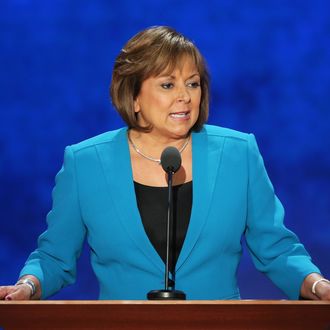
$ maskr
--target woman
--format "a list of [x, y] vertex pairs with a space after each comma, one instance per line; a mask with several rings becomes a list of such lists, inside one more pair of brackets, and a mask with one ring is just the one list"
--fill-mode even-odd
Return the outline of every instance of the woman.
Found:
[[203, 58], [193, 43], [169, 27], [153, 27], [139, 33], [128, 42], [117, 57], [114, 68], [111, 87], [112, 102], [129, 127], [106, 133], [66, 148], [63, 167], [57, 176], [53, 196], [53, 207], [47, 218], [48, 228], [40, 237], [38, 249], [31, 254], [20, 275], [17, 285], [0, 288], [0, 297], [6, 300], [47, 298], [75, 279], [76, 264], [85, 236], [90, 244], [92, 265], [100, 285], [100, 299], [145, 299], [148, 291], [164, 287], [163, 279], [165, 246], [166, 195], [167, 180], [158, 158], [165, 147], [174, 146], [180, 150], [183, 165], [174, 176], [177, 228], [175, 256], [171, 263], [171, 269], [176, 281], [176, 289], [184, 291], [189, 299], [240, 299], [235, 275], [241, 255], [241, 235], [245, 235], [255, 265], [293, 300], [300, 296], [310, 299], [330, 299], [330, 282], [324, 279], [295, 235], [283, 226], [284, 211], [267, 176], [254, 136], [219, 127], [204, 125], [208, 117], [209, 91], [208, 75]]

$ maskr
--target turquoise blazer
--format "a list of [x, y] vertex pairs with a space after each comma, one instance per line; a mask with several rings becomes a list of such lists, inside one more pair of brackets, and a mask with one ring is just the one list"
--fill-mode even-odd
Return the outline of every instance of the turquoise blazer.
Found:
[[[193, 167], [193, 202], [190, 222], [185, 241], [178, 259], [176, 269], [176, 289], [184, 291], [189, 299], [240, 299], [236, 276], [237, 268], [242, 254], [241, 237], [245, 235], [248, 247], [256, 268], [266, 274], [290, 299], [297, 299], [303, 279], [311, 272], [319, 272], [318, 268], [311, 262], [310, 257], [296, 236], [283, 225], [284, 209], [275, 195], [253, 135], [214, 126], [205, 125], [199, 133], [192, 133]], [[76, 280], [76, 261], [80, 254], [85, 236], [90, 247], [92, 267], [99, 282], [100, 290], [99, 298], [117, 300], [146, 299], [146, 294], [151, 290], [164, 288], [164, 264], [145, 233], [136, 202], [126, 128], [114, 131], [108, 132], [66, 148], [63, 167], [56, 176], [56, 183], [53, 193], [53, 207], [47, 217], [48, 229], [39, 237], [38, 247], [29, 257], [20, 275], [33, 274], [41, 281], [42, 298], [46, 298]]]

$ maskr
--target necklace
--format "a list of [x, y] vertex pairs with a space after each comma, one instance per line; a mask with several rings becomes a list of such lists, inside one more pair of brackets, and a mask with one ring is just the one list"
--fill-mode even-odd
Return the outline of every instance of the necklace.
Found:
[[[133, 142], [130, 137], [129, 133], [127, 130], [127, 135], [128, 139], [131, 144], [133, 148], [138, 154], [144, 158], [154, 162], [157, 162], [159, 165], [161, 162], [161, 160], [156, 158], [154, 158], [144, 154]], [[182, 146], [179, 150], [180, 155], [184, 150], [188, 144], [189, 143], [190, 135], [189, 135], [185, 141]]]

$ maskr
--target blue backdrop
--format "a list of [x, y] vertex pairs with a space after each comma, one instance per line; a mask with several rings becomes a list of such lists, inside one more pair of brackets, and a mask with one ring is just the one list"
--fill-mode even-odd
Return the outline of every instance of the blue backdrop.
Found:
[[[1, 110], [0, 137], [0, 208], [1, 212], [0, 243], [0, 284], [15, 283], [20, 269], [28, 255], [36, 246], [37, 237], [45, 228], [45, 217], [51, 206], [51, 190], [54, 184], [54, 176], [61, 166], [65, 146], [108, 130], [119, 127], [123, 124], [109, 102], [108, 89], [114, 59], [125, 42], [138, 31], [152, 25], [170, 25], [194, 40], [207, 59], [212, 77], [212, 93], [210, 123], [255, 133], [270, 176], [285, 207], [287, 226], [296, 232], [326, 277], [330, 277], [330, 131], [330, 22], [330, 7], [328, 1], [316, 0], [285, 1], [279, 0], [257, 1], [181, 1], [177, 0], [159, 1], [58, 0], [52, 1], [2, 0], [0, 7], [0, 67], [0, 106]], [[263, 275], [255, 271], [246, 252], [239, 271], [242, 298], [285, 298]], [[79, 266], [77, 283], [54, 296], [54, 299], [97, 299], [98, 286], [89, 265], [88, 247], [85, 247]]]

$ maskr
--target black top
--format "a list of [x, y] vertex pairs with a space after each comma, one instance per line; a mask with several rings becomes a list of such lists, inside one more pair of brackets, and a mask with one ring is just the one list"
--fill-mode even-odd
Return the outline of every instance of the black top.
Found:
[[[158, 187], [148, 186], [135, 182], [134, 183], [137, 203], [145, 231], [152, 244], [164, 262], [166, 262], [166, 231], [167, 227], [168, 189], [167, 187]], [[179, 185], [173, 186], [173, 229], [174, 239], [171, 238], [172, 244], [172, 248], [174, 259], [169, 261], [169, 268], [172, 273], [174, 273], [176, 263], [184, 242], [190, 219], [192, 204], [192, 181]]]

